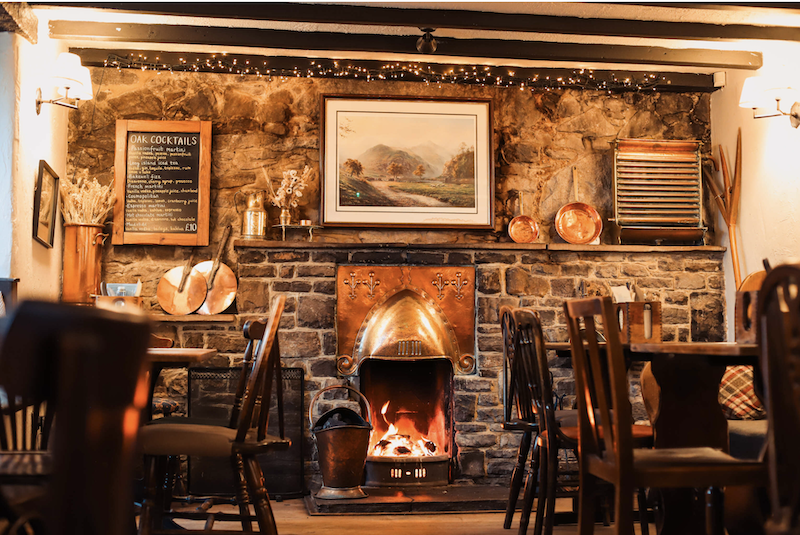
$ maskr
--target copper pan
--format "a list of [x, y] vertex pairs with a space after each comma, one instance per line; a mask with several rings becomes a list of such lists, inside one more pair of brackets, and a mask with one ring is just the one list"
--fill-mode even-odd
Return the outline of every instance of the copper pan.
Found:
[[575, 202], [568, 203], [559, 209], [555, 217], [555, 228], [560, 237], [569, 243], [579, 245], [592, 243], [599, 237], [602, 231], [602, 219], [595, 208], [583, 202], [578, 202], [578, 185], [577, 166], [572, 166], [572, 173]]
[[508, 228], [508, 233], [512, 240], [517, 243], [532, 243], [538, 238], [539, 232], [538, 224], [531, 217], [524, 215], [514, 217], [509, 223]]
[[596, 240], [600, 235], [602, 231], [602, 220], [598, 212], [591, 206], [585, 203], [579, 202], [572, 202], [562, 207], [557, 213], [555, 219], [555, 225], [557, 233], [567, 242], [573, 244], [587, 244]]
[[228, 266], [221, 262], [221, 257], [231, 232], [232, 228], [229, 224], [225, 229], [218, 249], [213, 261], [205, 261], [196, 265], [195, 269], [203, 275], [207, 284], [208, 291], [204, 302], [197, 311], [200, 315], [212, 315], [221, 313], [229, 307], [235, 298], [237, 290], [237, 282], [235, 274]]
[[172, 268], [160, 280], [156, 291], [158, 302], [165, 312], [172, 315], [185, 315], [193, 313], [202, 305], [206, 298], [207, 288], [204, 276], [192, 266], [194, 262], [194, 253], [185, 266]]

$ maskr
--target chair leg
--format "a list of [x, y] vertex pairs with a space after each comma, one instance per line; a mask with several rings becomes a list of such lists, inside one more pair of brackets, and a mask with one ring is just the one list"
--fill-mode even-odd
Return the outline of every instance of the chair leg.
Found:
[[545, 494], [546, 498], [545, 522], [544, 529], [544, 535], [552, 535], [555, 515], [555, 508], [557, 496], [556, 494], [557, 480], [559, 472], [558, 448], [548, 448], [547, 462], [549, 466], [548, 471], [547, 485]]
[[516, 464], [512, 473], [506, 512], [504, 522], [503, 529], [509, 529], [511, 525], [523, 479], [525, 470], [525, 466], [530, 449], [532, 438], [532, 432], [525, 432], [522, 437], [520, 442]]
[[548, 461], [549, 453], [549, 445], [546, 441], [542, 441], [539, 450], [539, 471], [536, 514], [533, 535], [542, 535], [546, 509], [550, 496], [547, 495], [549, 473], [551, 469], [551, 465]]
[[257, 459], [255, 456], [243, 456], [245, 474], [255, 510], [256, 515], [261, 533], [265, 535], [277, 535], [277, 529], [269, 501], [269, 497], [265, 487], [262, 471]]
[[243, 532], [252, 532], [252, 523], [250, 519], [249, 506], [250, 500], [248, 492], [243, 460], [241, 455], [233, 455], [231, 458], [231, 463], [234, 475], [236, 479], [235, 483], [236, 489], [236, 495]]
[[518, 531], [519, 535], [525, 535], [529, 524], [534, 499], [538, 482], [540, 447], [541, 437], [537, 436], [531, 449], [530, 467], [528, 473], [526, 481], [522, 507], [521, 508], [520, 525]]
[[581, 466], [579, 469], [579, 495], [578, 518], [578, 531], [579, 535], [592, 535], [594, 531], [595, 517], [595, 492], [597, 484], [596, 477], [589, 473]]
[[624, 483], [617, 482], [615, 486], [614, 504], [616, 528], [614, 532], [618, 535], [634, 535], [633, 501], [632, 500], [634, 492], [632, 487]]
[[[158, 457], [147, 455], [144, 459], [144, 477], [145, 489], [144, 498], [141, 509], [138, 534], [141, 535], [149, 535], [155, 527], [156, 520], [160, 518], [160, 507], [161, 503], [157, 501], [159, 481], [158, 472]], [[155, 506], [158, 502], [159, 507]]]
[[180, 456], [170, 456], [166, 459], [165, 466], [165, 474], [163, 493], [163, 499], [162, 506], [164, 511], [170, 511], [171, 509], [173, 498], [173, 492], [178, 473], [180, 469]]
[[649, 535], [648, 516], [646, 489], [644, 488], [638, 488], [638, 505], [640, 520], [641, 535]]
[[706, 531], [707, 535], [724, 535], [724, 500], [722, 492], [719, 487], [709, 487], [706, 493]]

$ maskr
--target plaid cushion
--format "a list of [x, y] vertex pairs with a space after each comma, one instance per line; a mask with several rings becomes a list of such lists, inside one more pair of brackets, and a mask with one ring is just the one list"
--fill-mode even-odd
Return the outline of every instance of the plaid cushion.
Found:
[[737, 420], [762, 419], [767, 417], [761, 402], [756, 396], [753, 383], [753, 372], [751, 366], [729, 366], [726, 370], [721, 382], [718, 399], [720, 404], [727, 419]]

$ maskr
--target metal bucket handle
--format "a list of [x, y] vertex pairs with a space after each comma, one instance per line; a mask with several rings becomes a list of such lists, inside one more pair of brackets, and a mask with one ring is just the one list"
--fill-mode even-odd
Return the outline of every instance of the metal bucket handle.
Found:
[[320, 390], [314, 397], [310, 403], [309, 406], [308, 416], [310, 429], [313, 429], [314, 425], [312, 415], [314, 406], [319, 397], [325, 392], [334, 389], [341, 388], [349, 390], [355, 393], [359, 396], [359, 400], [362, 411], [362, 416], [366, 415], [367, 422], [372, 426], [371, 410], [369, 402], [361, 392], [351, 386], [345, 385], [331, 385]]

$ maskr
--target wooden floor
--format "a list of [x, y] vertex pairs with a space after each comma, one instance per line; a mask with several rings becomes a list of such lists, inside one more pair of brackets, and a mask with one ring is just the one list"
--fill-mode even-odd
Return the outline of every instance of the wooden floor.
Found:
[[[504, 513], [447, 513], [400, 515], [346, 515], [338, 516], [309, 515], [302, 500], [296, 499], [272, 503], [278, 529], [279, 535], [517, 535], [519, 514], [515, 515], [515, 521], [510, 531], [502, 528]], [[577, 534], [577, 525], [555, 526], [554, 535]], [[236, 522], [217, 522], [214, 526], [214, 530], [237, 530], [241, 527]], [[179, 521], [185, 528], [202, 529], [202, 521]], [[610, 535], [614, 528], [597, 525], [595, 531], [597, 535]], [[571, 502], [565, 501], [557, 506], [561, 509], [571, 506]], [[649, 531], [654, 534], [654, 526]], [[219, 506], [224, 509], [231, 506]], [[234, 512], [232, 507], [227, 512]], [[637, 525], [636, 534], [640, 533]], [[533, 531], [531, 526], [529, 533]]]

